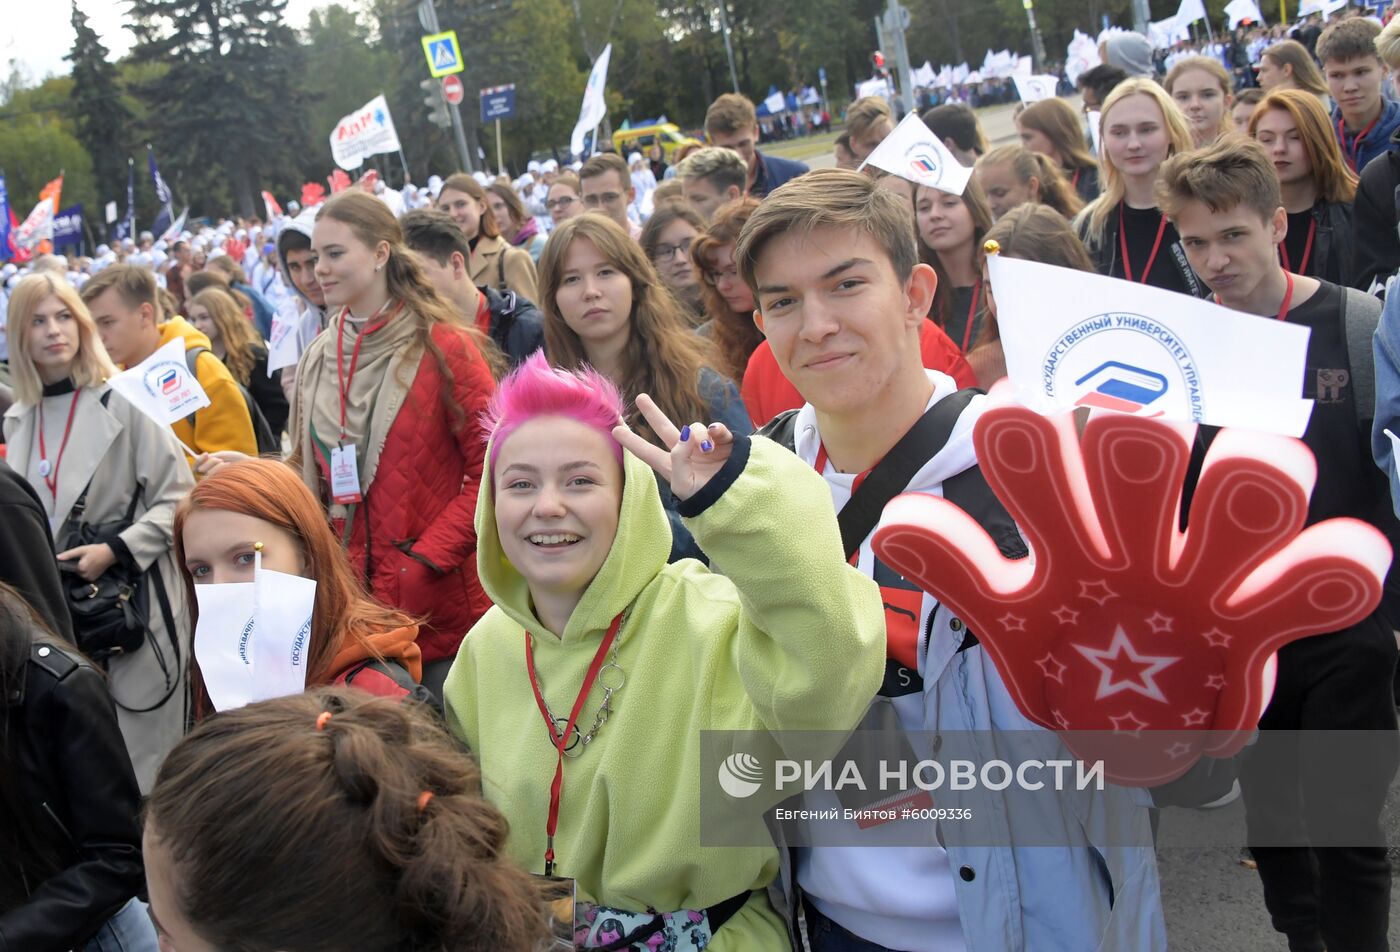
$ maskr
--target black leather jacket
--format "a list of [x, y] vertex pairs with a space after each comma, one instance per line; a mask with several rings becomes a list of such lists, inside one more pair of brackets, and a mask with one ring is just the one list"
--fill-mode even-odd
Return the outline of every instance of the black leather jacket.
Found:
[[59, 952], [80, 947], [132, 898], [145, 891], [139, 824], [140, 794], [104, 679], [84, 660], [55, 645], [36, 641], [25, 664], [3, 687], [6, 736], [13, 773], [3, 782], [17, 785], [20, 811], [31, 824], [30, 837], [41, 840], [67, 863], [59, 873], [45, 877], [27, 866], [25, 856], [0, 856], [0, 862], [25, 880], [30, 899], [16, 908], [0, 911], [0, 952]]

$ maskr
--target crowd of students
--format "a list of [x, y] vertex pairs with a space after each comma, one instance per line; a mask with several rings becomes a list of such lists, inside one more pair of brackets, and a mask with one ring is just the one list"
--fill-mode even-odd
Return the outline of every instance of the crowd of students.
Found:
[[[1380, 300], [1400, 264], [1393, 185], [1400, 176], [1400, 142], [1379, 142], [1386, 64], [1400, 68], [1400, 30], [1349, 17], [1316, 39], [1332, 114], [1286, 43], [1263, 51], [1272, 87], [1242, 116], [1218, 62], [1183, 57], [1165, 78], [1093, 76], [1100, 147], [1095, 161], [1079, 114], [1057, 98], [1018, 111], [1019, 144], [989, 149], [974, 112], [956, 103], [930, 109], [925, 123], [973, 174], [961, 191], [936, 189], [858, 165], [896, 126], [883, 99], [852, 104], [833, 169], [815, 171], [762, 153], [753, 103], [726, 93], [706, 115], [707, 139], [652, 190], [642, 219], [629, 163], [611, 153], [513, 185], [457, 174], [431, 184], [420, 208], [354, 187], [244, 240], [232, 226], [178, 241], [159, 266], [144, 249], [73, 280], [45, 261], [10, 287], [0, 531], [0, 947], [31, 950], [545, 949], [555, 915], [531, 874], [576, 882], [576, 947], [853, 950], [1166, 949], [1153, 839], [1156, 809], [1228, 800], [1237, 775], [1252, 835], [1265, 817], [1305, 829], [1323, 808], [1351, 816], [1362, 843], [1321, 849], [1251, 842], [1268, 913], [1293, 950], [1384, 950], [1391, 878], [1379, 816], [1395, 763], [1377, 763], [1372, 783], [1337, 790], [1299, 767], [1285, 730], [1395, 730], [1396, 590], [1360, 625], [1293, 643], [1279, 652], [1276, 689], [1248, 754], [1171, 789], [1106, 788], [1056, 802], [1064, 846], [987, 845], [952, 825], [906, 818], [837, 846], [701, 846], [701, 731], [880, 729], [914, 749], [925, 731], [1044, 731], [1021, 712], [997, 668], [959, 617], [881, 562], [871, 545], [876, 478], [896, 455], [916, 463], [892, 490], [942, 495], [972, 515], [1008, 559], [1033, 557], [981, 471], [971, 433], [1006, 365], [986, 251], [1142, 283], [1310, 328], [1303, 396], [1317, 401], [1303, 440], [1318, 462], [1308, 521], [1355, 516], [1400, 541], [1400, 483], [1383, 430], [1400, 419], [1400, 294]], [[312, 608], [297, 642], [306, 692], [221, 710], [208, 648], [221, 630], [206, 586], [258, 586], [274, 575], [314, 581]], [[105, 382], [177, 340], [210, 405], [167, 427], [154, 422]], [[1297, 781], [1287, 790], [1264, 782], [1282, 764]], [[274, 313], [261, 323], [250, 290]], [[1198, 459], [1216, 435], [1200, 427]]]

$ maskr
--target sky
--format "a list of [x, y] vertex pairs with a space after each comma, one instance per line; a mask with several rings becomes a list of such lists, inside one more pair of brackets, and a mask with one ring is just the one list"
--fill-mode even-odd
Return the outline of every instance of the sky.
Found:
[[[0, 67], [8, 74], [11, 62], [18, 62], [31, 83], [37, 83], [49, 75], [63, 75], [69, 72], [70, 64], [63, 58], [72, 46], [74, 35], [71, 25], [71, 5], [69, 0], [0, 0], [0, 6], [5, 10], [0, 15]], [[128, 5], [120, 0], [78, 0], [78, 5], [88, 17], [90, 24], [116, 59], [127, 53], [134, 42], [131, 32], [124, 28]], [[304, 28], [312, 9], [328, 5], [331, 0], [288, 0], [286, 15], [288, 23], [295, 28]]]

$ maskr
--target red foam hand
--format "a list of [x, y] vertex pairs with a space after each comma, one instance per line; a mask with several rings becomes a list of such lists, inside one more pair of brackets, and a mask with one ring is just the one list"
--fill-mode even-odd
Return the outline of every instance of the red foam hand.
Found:
[[1185, 534], [1179, 531], [1180, 496], [1190, 456], [1192, 428], [1124, 414], [1098, 414], [1078, 438], [1070, 413], [1047, 418], [1014, 403], [1009, 386], [995, 388], [973, 432], [978, 459], [990, 486], [1019, 525], [1033, 554], [1025, 560], [1007, 561], [977, 522], [950, 502], [925, 494], [905, 494], [889, 504], [872, 540], [877, 557], [947, 605], [978, 634], [1023, 715], [1060, 734], [1077, 757], [1104, 761], [1107, 778], [1137, 787], [1164, 783], [1185, 773], [1201, 755], [1232, 756], [1247, 742], [1272, 693], [1274, 654], [1287, 642], [1355, 624], [1376, 609], [1392, 553], [1382, 533], [1360, 521], [1336, 518], [1303, 529], [1317, 467], [1310, 451], [1297, 439], [1238, 430], [1221, 430], [1204, 461]]
[[347, 173], [340, 169], [335, 169], [328, 177], [328, 183], [330, 186], [332, 194], [336, 194], [351, 187], [351, 181]]
[[310, 208], [323, 202], [326, 197], [326, 193], [325, 188], [318, 183], [309, 182], [303, 184], [300, 203], [303, 208]]

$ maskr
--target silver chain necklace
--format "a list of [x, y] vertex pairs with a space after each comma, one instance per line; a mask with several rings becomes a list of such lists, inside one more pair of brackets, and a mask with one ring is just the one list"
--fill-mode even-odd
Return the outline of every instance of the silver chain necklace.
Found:
[[[621, 690], [626, 680], [624, 671], [617, 663], [618, 654], [628, 619], [629, 610], [623, 612], [617, 635], [609, 652], [607, 662], [599, 669], [596, 683], [602, 687], [604, 692], [603, 698], [592, 725], [586, 733], [581, 734], [576, 723], [568, 744], [562, 752], [564, 756], [575, 758], [581, 756], [588, 745], [593, 741], [611, 713], [610, 703], [614, 694]], [[545, 701], [545, 709], [558, 734], [562, 734], [568, 726], [568, 719], [555, 716]], [[543, 702], [543, 684], [540, 697]], [[609, 674], [609, 669], [616, 673]]]

